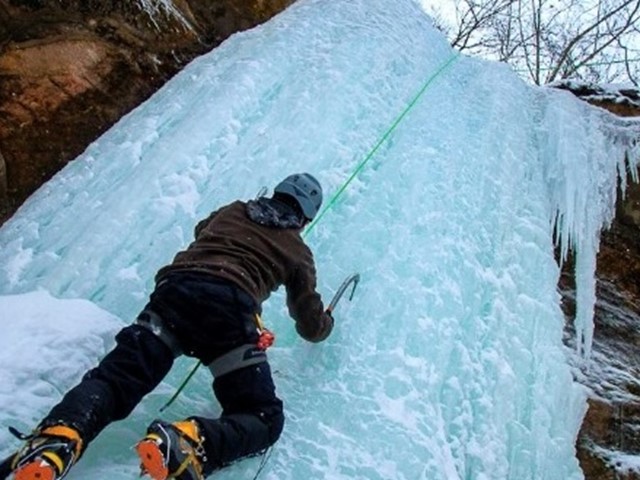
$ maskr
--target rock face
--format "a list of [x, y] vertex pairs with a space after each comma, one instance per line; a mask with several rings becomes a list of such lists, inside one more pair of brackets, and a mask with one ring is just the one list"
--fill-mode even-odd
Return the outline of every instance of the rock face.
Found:
[[124, 2], [118, 0], [0, 0], [0, 224], [6, 220], [25, 199], [69, 161], [76, 157], [93, 141], [125, 114], [147, 98], [193, 58], [212, 49], [233, 33], [250, 28], [265, 21], [291, 4], [294, 0], [134, 0]]
[[[600, 249], [597, 260], [597, 298], [595, 314], [595, 327], [592, 359], [586, 364], [576, 361], [577, 380], [589, 388], [589, 407], [576, 444], [578, 457], [587, 480], [640, 480], [640, 185], [630, 180], [625, 197], [619, 196], [615, 218], [611, 228], [602, 233]], [[640, 117], [640, 92], [632, 89], [615, 91], [584, 85], [563, 85], [575, 94], [593, 104], [607, 109], [620, 116]], [[571, 326], [575, 305], [572, 266], [568, 264], [563, 271], [560, 287], [568, 320], [566, 332], [566, 343], [572, 347], [574, 338]], [[635, 463], [635, 469], [628, 468]]]

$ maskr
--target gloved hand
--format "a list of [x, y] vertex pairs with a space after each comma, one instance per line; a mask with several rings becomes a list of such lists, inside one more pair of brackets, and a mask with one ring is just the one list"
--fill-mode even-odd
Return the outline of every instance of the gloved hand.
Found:
[[334, 319], [329, 311], [324, 311], [318, 318], [317, 322], [309, 323], [296, 322], [296, 329], [299, 335], [306, 340], [315, 343], [325, 340], [330, 334], [334, 325]]
[[319, 337], [318, 341], [322, 341], [326, 339], [331, 333], [335, 322], [333, 317], [330, 311], [326, 310], [323, 314], [322, 319], [322, 323], [323, 323], [318, 336]]

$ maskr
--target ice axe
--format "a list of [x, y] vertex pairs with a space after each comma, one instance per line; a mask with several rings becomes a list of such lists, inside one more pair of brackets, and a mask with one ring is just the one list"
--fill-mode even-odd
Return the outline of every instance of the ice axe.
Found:
[[360, 275], [357, 273], [352, 275], [345, 279], [338, 289], [326, 310], [326, 312], [332, 315], [335, 308], [349, 286], [353, 283], [353, 288], [349, 297], [349, 301], [351, 301], [355, 292], [357, 285], [360, 280]]

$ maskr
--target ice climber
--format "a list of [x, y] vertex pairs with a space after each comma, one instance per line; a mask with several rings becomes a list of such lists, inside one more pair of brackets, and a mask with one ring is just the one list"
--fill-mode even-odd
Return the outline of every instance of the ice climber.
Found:
[[261, 305], [281, 284], [286, 287], [288, 309], [299, 335], [311, 342], [324, 341], [332, 331], [333, 320], [316, 290], [316, 273], [313, 256], [301, 237], [302, 230], [316, 215], [322, 203], [322, 186], [312, 175], [304, 173], [289, 176], [276, 186], [272, 197], [262, 197], [246, 202], [236, 201], [215, 211], [195, 226], [195, 240], [157, 273], [155, 287], [146, 305], [133, 324], [122, 329], [116, 336], [116, 346], [70, 390], [28, 436], [16, 433], [25, 443], [9, 460], [10, 478], [17, 480], [57, 480], [63, 478], [82, 455], [91, 441], [110, 423], [127, 417], [146, 394], [153, 390], [169, 372], [175, 359], [182, 354], [199, 359], [213, 374], [213, 391], [222, 408], [221, 417], [214, 419], [195, 416], [173, 423], [157, 420], [151, 422], [144, 437], [136, 445], [142, 471], [155, 480], [199, 480], [236, 460], [265, 450], [279, 438], [284, 425], [283, 404], [277, 396], [265, 350], [270, 338], [260, 322]]

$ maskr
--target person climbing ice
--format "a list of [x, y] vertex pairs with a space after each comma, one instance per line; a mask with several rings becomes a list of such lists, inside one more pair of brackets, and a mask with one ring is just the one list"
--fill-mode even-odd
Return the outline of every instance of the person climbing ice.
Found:
[[259, 197], [248, 202], [236, 201], [213, 212], [195, 226], [195, 240], [156, 274], [154, 291], [134, 323], [122, 329], [116, 336], [116, 345], [98, 364], [84, 375], [79, 384], [67, 392], [28, 436], [12, 430], [25, 443], [8, 461], [11, 478], [17, 480], [59, 480], [65, 476], [101, 431], [112, 422], [126, 418], [141, 400], [164, 379], [178, 356], [185, 355], [196, 358], [209, 367], [213, 377], [213, 391], [222, 408], [220, 418], [191, 417], [172, 423], [157, 419], [151, 422], [144, 437], [135, 446], [143, 472], [155, 480], [199, 480], [238, 459], [263, 451], [278, 440], [284, 425], [283, 403], [277, 396], [265, 350], [273, 339], [260, 320], [261, 304], [280, 286], [285, 285], [287, 306], [299, 336], [311, 342], [321, 342], [330, 335], [335, 321], [316, 290], [316, 272], [313, 255], [301, 236], [302, 230], [316, 216], [322, 203], [322, 187], [308, 172], [289, 175], [276, 186], [271, 197]]

